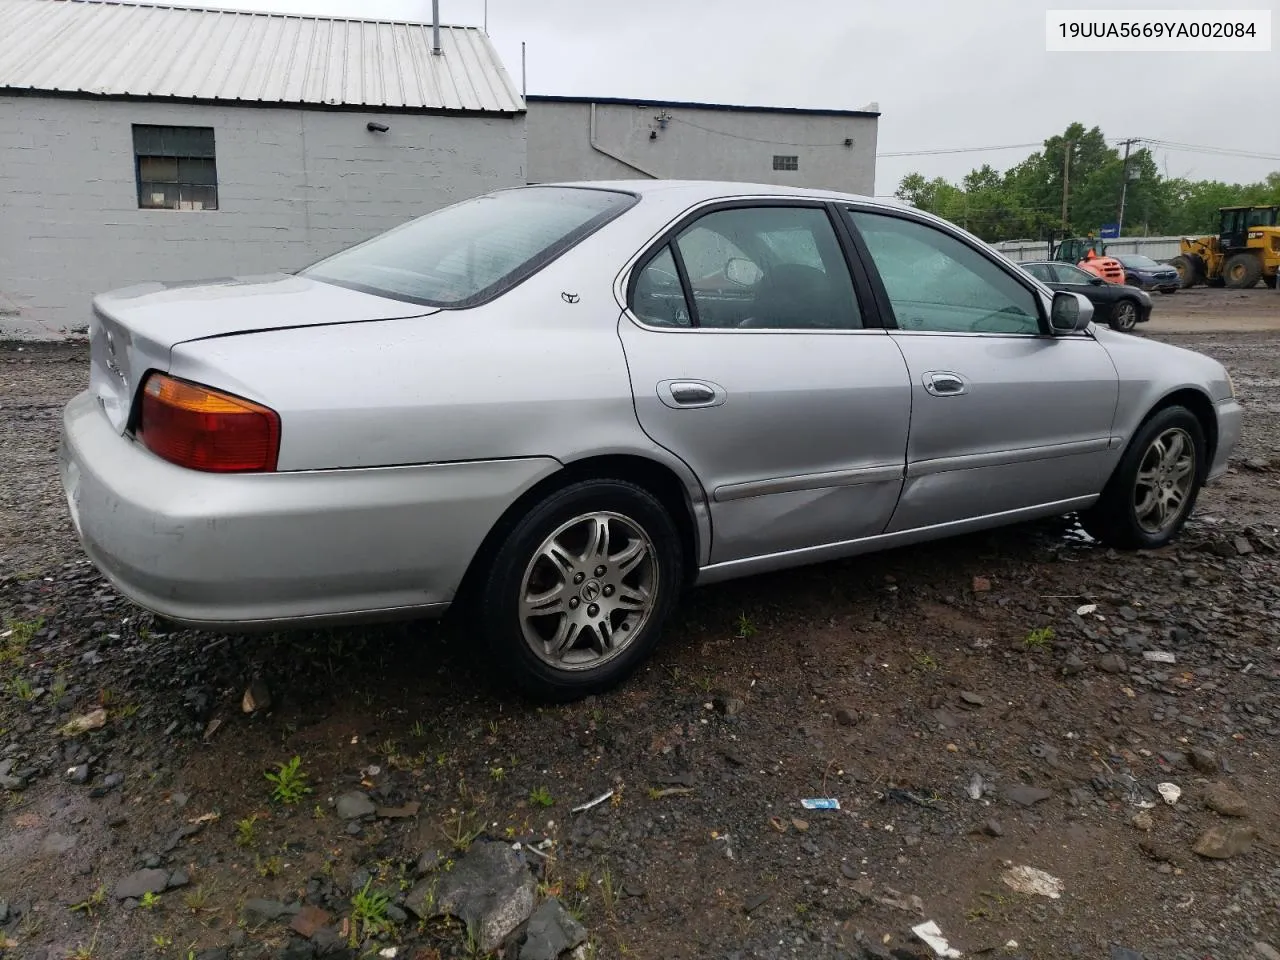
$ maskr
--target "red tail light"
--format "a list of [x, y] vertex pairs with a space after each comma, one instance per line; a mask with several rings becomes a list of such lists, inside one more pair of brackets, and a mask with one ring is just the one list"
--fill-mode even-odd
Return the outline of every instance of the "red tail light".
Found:
[[281, 424], [277, 413], [263, 406], [204, 386], [153, 372], [145, 381], [139, 421], [136, 433], [140, 441], [157, 456], [184, 467], [207, 472], [267, 472], [276, 470]]

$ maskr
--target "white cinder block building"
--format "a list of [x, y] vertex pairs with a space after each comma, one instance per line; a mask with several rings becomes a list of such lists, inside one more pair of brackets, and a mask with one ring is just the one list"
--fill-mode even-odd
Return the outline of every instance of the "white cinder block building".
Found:
[[870, 195], [874, 192], [879, 108], [874, 102], [859, 110], [829, 110], [607, 98], [528, 96], [528, 177], [533, 182], [644, 177], [742, 181], [829, 189]]
[[0, 0], [0, 279], [0, 327], [55, 330], [84, 326], [93, 293], [153, 278], [183, 280], [293, 269], [444, 204], [526, 181], [526, 107], [487, 36], [477, 28], [235, 12], [77, 0]]

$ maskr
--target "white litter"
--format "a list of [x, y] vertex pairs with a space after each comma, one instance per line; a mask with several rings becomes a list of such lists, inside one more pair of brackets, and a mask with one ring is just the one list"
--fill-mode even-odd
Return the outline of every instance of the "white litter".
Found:
[[389, 947], [380, 951], [378, 955], [383, 958], [387, 958], [387, 960], [394, 960], [398, 955], [398, 947]]
[[1064, 882], [1043, 871], [1027, 866], [1015, 866], [1008, 870], [1002, 877], [1005, 884], [1017, 892], [1025, 894], [1043, 896], [1053, 899], [1059, 899], [1064, 889]]
[[1157, 784], [1157, 789], [1161, 796], [1167, 804], [1172, 805], [1176, 804], [1181, 795], [1181, 788], [1172, 783], [1165, 782]]
[[608, 800], [614, 796], [615, 791], [612, 789], [593, 799], [573, 808], [571, 812], [576, 813], [583, 812], [592, 808]]
[[1176, 664], [1176, 658], [1173, 653], [1158, 651], [1144, 651], [1143, 655], [1143, 659], [1148, 662], [1166, 664]]
[[930, 947], [939, 957], [948, 958], [960, 958], [964, 955], [958, 950], [952, 948], [944, 937], [936, 922], [930, 921], [912, 928], [912, 932], [922, 941]]
[[1096, 612], [1097, 608], [1097, 604], [1090, 603], [1080, 606], [1076, 611], [1076, 615], [1083, 617]]

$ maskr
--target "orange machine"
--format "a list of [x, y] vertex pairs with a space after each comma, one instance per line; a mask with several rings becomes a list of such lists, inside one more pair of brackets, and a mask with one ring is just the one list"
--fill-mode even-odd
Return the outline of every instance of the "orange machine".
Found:
[[1106, 256], [1105, 246], [1100, 239], [1094, 237], [1072, 238], [1061, 241], [1051, 255], [1050, 260], [1073, 263], [1085, 271], [1100, 277], [1110, 283], [1123, 285], [1126, 279], [1123, 265], [1116, 259]]

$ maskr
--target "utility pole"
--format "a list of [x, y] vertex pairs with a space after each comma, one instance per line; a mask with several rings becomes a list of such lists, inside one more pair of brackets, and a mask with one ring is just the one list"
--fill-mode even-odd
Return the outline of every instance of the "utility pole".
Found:
[[1122, 171], [1122, 185], [1117, 230], [1118, 235], [1122, 234], [1124, 219], [1128, 177], [1130, 149], [1137, 141], [1133, 139], [1123, 141], [1125, 150]]
[[1065, 142], [1063, 184], [1062, 213], [1062, 227], [1064, 238], [1068, 232], [1068, 210], [1069, 188], [1070, 165], [1073, 148], [1073, 142], [1069, 140]]

